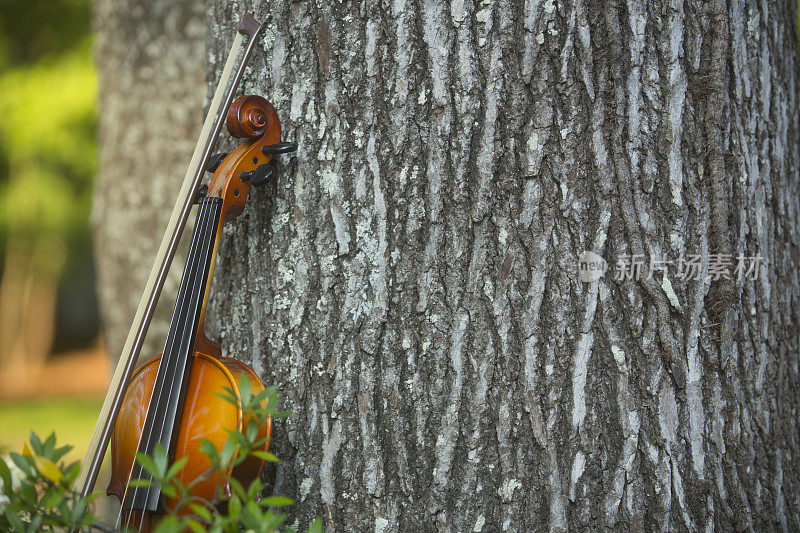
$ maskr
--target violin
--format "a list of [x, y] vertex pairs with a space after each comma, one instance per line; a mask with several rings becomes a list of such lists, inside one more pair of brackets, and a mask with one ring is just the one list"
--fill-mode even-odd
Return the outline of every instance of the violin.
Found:
[[[239, 383], [248, 383], [253, 395], [265, 390], [257, 374], [247, 365], [222, 355], [220, 347], [204, 334], [205, 309], [212, 272], [223, 224], [243, 211], [250, 187], [266, 184], [274, 172], [270, 162], [275, 155], [297, 150], [294, 144], [280, 141], [281, 129], [276, 109], [261, 96], [244, 96], [234, 100], [234, 95], [263, 27], [250, 12], [242, 18], [174, 206], [88, 446], [75, 481], [75, 488], [83, 498], [91, 493], [110, 442], [112, 474], [107, 493], [121, 499], [119, 519], [125, 530], [132, 526], [141, 531], [152, 531], [166, 509], [176, 509], [157, 484], [147, 483], [147, 476], [136, 459], [137, 451], [152, 456], [155, 449], [166, 449], [172, 462], [187, 459], [176, 479], [191, 488], [190, 500], [213, 502], [219, 493], [230, 495], [230, 479], [236, 479], [245, 486], [262, 473], [264, 461], [252, 455], [224, 472], [215, 472], [208, 457], [201, 452], [201, 443], [207, 440], [219, 449], [230, 431], [240, 431], [253, 420], [245, 420]], [[191, 244], [163, 352], [137, 367], [138, 357], [183, 230], [195, 205], [198, 212]], [[245, 139], [244, 143], [231, 153], [211, 155], [224, 121], [232, 136]], [[257, 442], [263, 442], [267, 452], [271, 433], [271, 418], [266, 417], [257, 428]], [[214, 173], [208, 186], [200, 186], [206, 171]], [[219, 397], [224, 392], [233, 402]]]
[[[215, 258], [224, 223], [242, 213], [251, 187], [265, 185], [273, 175], [272, 157], [297, 150], [293, 143], [281, 142], [281, 129], [277, 111], [261, 96], [242, 96], [234, 101], [234, 95], [263, 26], [247, 13], [240, 23], [158, 251], [75, 482], [76, 489], [84, 498], [91, 493], [110, 442], [112, 475], [106, 492], [121, 499], [119, 522], [125, 530], [152, 531], [166, 510], [176, 511], [176, 502], [165, 496], [136, 460], [137, 452], [152, 456], [155, 450], [167, 450], [169, 460], [185, 462], [175, 478], [190, 490], [191, 501], [215, 502], [220, 493], [230, 496], [230, 481], [234, 479], [246, 486], [263, 472], [264, 461], [253, 454], [222, 473], [214, 470], [211, 459], [201, 451], [201, 444], [208, 440], [219, 450], [228, 438], [228, 432], [252, 428], [242, 409], [243, 400], [239, 384], [247, 384], [255, 396], [264, 390], [264, 384], [250, 367], [234, 359], [222, 356], [221, 348], [204, 334], [205, 310]], [[181, 234], [195, 205], [198, 209], [190, 247], [163, 352], [135, 366]], [[231, 135], [245, 140], [233, 153], [211, 155], [224, 121]], [[258, 419], [256, 442], [264, 442], [264, 451], [268, 451], [271, 433], [271, 418]], [[205, 172], [214, 173], [208, 185], [200, 187]]]
[[[111, 438], [111, 478], [106, 494], [117, 496], [121, 502], [120, 520], [124, 528], [134, 527], [141, 531], [151, 531], [163, 515], [163, 510], [175, 507], [177, 503], [161, 495], [159, 486], [128, 486], [131, 480], [148, 478], [148, 474], [135, 459], [137, 451], [151, 456], [159, 443], [168, 451], [173, 462], [185, 457], [189, 460], [176, 477], [187, 487], [191, 482], [191, 497], [212, 502], [221, 489], [230, 496], [228, 480], [231, 475], [245, 486], [261, 475], [265, 462], [252, 456], [231, 471], [214, 472], [209, 458], [201, 452], [200, 443], [206, 438], [221, 450], [229, 431], [242, 431], [244, 423], [239, 386], [242, 376], [248, 380], [254, 395], [265, 389], [264, 385], [252, 368], [237, 360], [222, 356], [220, 346], [204, 334], [205, 309], [217, 250], [223, 225], [243, 211], [250, 188], [266, 184], [274, 172], [270, 162], [274, 155], [295, 150], [295, 144], [280, 142], [280, 123], [275, 108], [261, 96], [238, 97], [227, 114], [226, 125], [232, 136], [247, 139], [234, 152], [211, 157], [208, 168], [214, 175], [196, 200], [198, 208], [191, 243], [163, 353], [151, 358], [136, 368], [127, 387]], [[264, 441], [264, 452], [269, 449], [272, 422], [270, 417], [258, 429], [258, 439]], [[218, 396], [226, 390], [233, 391], [237, 405]]]

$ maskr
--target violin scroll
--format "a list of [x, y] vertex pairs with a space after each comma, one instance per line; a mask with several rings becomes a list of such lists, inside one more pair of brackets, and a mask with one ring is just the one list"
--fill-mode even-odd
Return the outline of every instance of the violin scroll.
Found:
[[274, 107], [265, 98], [255, 95], [248, 95], [237, 98], [231, 106], [226, 118], [226, 126], [229, 132], [233, 137], [244, 138], [255, 138], [261, 136], [269, 127], [271, 122], [277, 122], [278, 118]]
[[208, 170], [213, 170], [214, 175], [209, 186], [209, 196], [217, 196], [223, 199], [223, 215], [236, 215], [242, 212], [250, 187], [265, 185], [275, 173], [270, 161], [276, 155], [297, 150], [295, 144], [281, 141], [280, 122], [275, 108], [265, 98], [254, 95], [246, 95], [238, 98], [233, 102], [226, 118], [226, 126], [232, 136], [247, 139], [238, 149], [217, 161]]

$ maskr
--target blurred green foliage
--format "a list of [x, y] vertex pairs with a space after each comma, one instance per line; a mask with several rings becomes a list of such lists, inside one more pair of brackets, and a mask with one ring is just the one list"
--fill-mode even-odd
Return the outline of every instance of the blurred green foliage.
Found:
[[89, 0], [1, 0], [0, 5], [0, 68], [24, 64], [31, 64], [47, 56], [60, 53], [72, 47], [90, 34], [91, 4]]
[[0, 232], [6, 237], [13, 235], [29, 238], [42, 235], [56, 237], [68, 245], [88, 239], [88, 218], [92, 180], [95, 172], [96, 150], [95, 128], [96, 74], [91, 55], [89, 2], [85, 0], [50, 1], [34, 0], [4, 0], [0, 9], [0, 143]]
[[[57, 351], [85, 347], [96, 339], [99, 326], [89, 226], [92, 184], [96, 166], [96, 127], [97, 77], [91, 54], [91, 0], [1, 0], [0, 5], [0, 275], [0, 297], [5, 293], [4, 308], [18, 310], [20, 316], [32, 316], [23, 295], [17, 303], [10, 300], [8, 287], [44, 282], [58, 287], [58, 303], [54, 317], [56, 334], [51, 349]], [[24, 265], [35, 277], [23, 280], [9, 265]], [[68, 297], [79, 293], [79, 298]]]
[[4, 203], [3, 230], [26, 236], [45, 234], [56, 235], [68, 241], [82, 237], [87, 230], [92, 178], [95, 170], [95, 151], [94, 118], [96, 77], [90, 54], [88, 40], [84, 39], [78, 46], [54, 58], [7, 70], [0, 75], [0, 149], [6, 165], [1, 195]]

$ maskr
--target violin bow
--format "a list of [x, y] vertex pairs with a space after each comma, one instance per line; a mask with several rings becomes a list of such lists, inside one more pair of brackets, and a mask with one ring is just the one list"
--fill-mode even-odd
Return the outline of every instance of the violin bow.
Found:
[[[75, 484], [81, 495], [85, 497], [90, 494], [95, 482], [132, 374], [182, 233], [192, 208], [201, 181], [227, 112], [263, 25], [249, 12], [242, 19], [211, 103], [182, 185], [174, 206], [164, 235], [115, 370]], [[234, 73], [235, 62], [244, 47], [238, 67]]]

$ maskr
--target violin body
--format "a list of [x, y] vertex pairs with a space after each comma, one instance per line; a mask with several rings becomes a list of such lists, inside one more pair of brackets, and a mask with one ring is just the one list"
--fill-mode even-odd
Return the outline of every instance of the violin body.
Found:
[[[264, 390], [264, 384], [250, 367], [236, 360], [195, 352], [192, 357], [191, 367], [181, 417], [181, 423], [176, 429], [173, 462], [187, 456], [189, 461], [176, 477], [185, 485], [199, 478], [204, 478], [193, 487], [192, 495], [207, 501], [213, 500], [220, 488], [229, 496], [229, 485], [226, 478], [231, 475], [246, 487], [262, 473], [265, 461], [252, 457], [224, 475], [218, 472], [209, 474], [211, 467], [208, 457], [201, 452], [200, 444], [204, 438], [209, 440], [220, 450], [228, 435], [226, 430], [241, 431], [244, 423], [241, 409], [219, 396], [227, 388], [234, 391], [239, 400], [238, 385], [243, 374], [249, 379], [254, 395]], [[123, 499], [127, 483], [130, 477], [161, 359], [159, 355], [150, 359], [136, 369], [126, 393], [111, 441], [111, 457], [112, 475], [106, 493]], [[258, 439], [265, 438], [264, 451], [268, 450], [271, 431], [271, 420], [259, 428]], [[164, 504], [167, 509], [176, 507], [176, 502], [166, 497]], [[159, 519], [162, 513], [147, 513], [152, 521]], [[141, 515], [133, 518], [133, 523], [142, 523]], [[137, 514], [141, 511], [126, 511]], [[123, 515], [123, 520], [128, 521], [128, 517]]]

